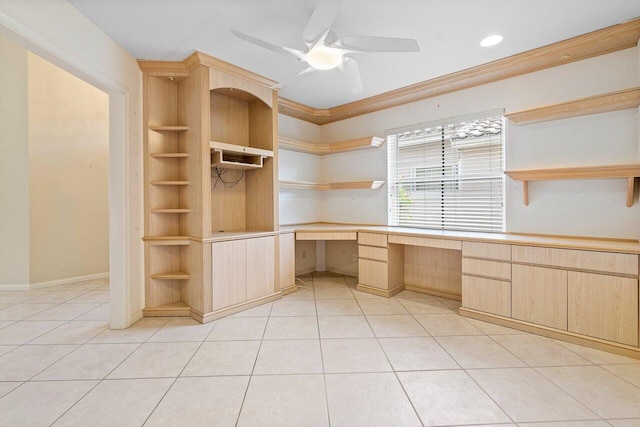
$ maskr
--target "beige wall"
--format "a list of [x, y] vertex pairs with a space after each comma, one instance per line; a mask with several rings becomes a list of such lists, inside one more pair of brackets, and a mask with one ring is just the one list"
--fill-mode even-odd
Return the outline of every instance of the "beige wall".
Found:
[[0, 285], [23, 285], [29, 283], [29, 241], [28, 237], [29, 227], [27, 116], [27, 53], [24, 49], [4, 38], [0, 37]]
[[32, 53], [28, 53], [28, 132], [29, 136], [30, 282], [36, 283], [109, 272], [108, 166], [109, 140], [109, 104], [108, 95]]

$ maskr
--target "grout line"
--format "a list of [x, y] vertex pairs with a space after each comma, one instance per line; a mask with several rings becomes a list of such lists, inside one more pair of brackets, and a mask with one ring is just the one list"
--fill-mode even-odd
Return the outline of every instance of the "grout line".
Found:
[[317, 305], [318, 301], [315, 297], [315, 284], [314, 287], [314, 304], [316, 308], [316, 316], [318, 331], [318, 341], [320, 352], [320, 357], [322, 369], [322, 375], [324, 391], [325, 398], [325, 402], [327, 413], [327, 420], [329, 427], [331, 426], [331, 420], [329, 402], [326, 380], [326, 372], [324, 362], [324, 358], [322, 344], [322, 338], [320, 329], [319, 320], [320, 316], [318, 314]]

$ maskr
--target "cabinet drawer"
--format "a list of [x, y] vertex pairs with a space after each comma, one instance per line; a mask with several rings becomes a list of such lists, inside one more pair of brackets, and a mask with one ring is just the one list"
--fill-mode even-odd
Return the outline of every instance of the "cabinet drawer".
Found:
[[363, 258], [376, 260], [381, 261], [388, 261], [388, 249], [386, 248], [375, 247], [359, 245], [358, 254], [359, 258]]
[[638, 347], [638, 280], [627, 278], [595, 274], [575, 272], [568, 272], [568, 331]]
[[466, 274], [475, 275], [507, 280], [511, 279], [511, 264], [502, 262], [481, 260], [476, 259], [462, 258], [462, 272]]
[[521, 320], [555, 328], [567, 331], [567, 271], [519, 265], [513, 265], [512, 274], [512, 317]]
[[496, 260], [511, 261], [511, 245], [497, 244], [490, 243], [468, 242], [462, 242], [462, 255], [465, 257], [471, 257]]
[[359, 283], [369, 286], [385, 290], [388, 290], [388, 263], [383, 262], [361, 259], [359, 261]]
[[358, 243], [362, 245], [376, 246], [381, 247], [387, 247], [387, 234], [379, 234], [359, 232], [358, 235]]
[[638, 255], [590, 251], [552, 248], [520, 246], [512, 246], [512, 258], [514, 262], [518, 262], [551, 266], [563, 267], [571, 269], [598, 271], [608, 273], [614, 273], [638, 275]]
[[389, 238], [389, 243], [416, 246], [447, 249], [457, 250], [461, 250], [461, 241], [455, 240], [440, 239], [421, 237], [410, 236], [390, 235]]
[[489, 313], [507, 317], [511, 317], [511, 286], [510, 282], [482, 278], [478, 277], [462, 275], [462, 306], [467, 308]]
[[296, 240], [326, 240], [356, 240], [356, 232], [341, 232], [295, 232]]

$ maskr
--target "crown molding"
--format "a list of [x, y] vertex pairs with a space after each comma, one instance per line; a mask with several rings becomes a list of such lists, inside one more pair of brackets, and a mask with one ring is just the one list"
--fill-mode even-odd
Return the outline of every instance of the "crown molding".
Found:
[[640, 18], [613, 26], [484, 64], [394, 90], [353, 102], [326, 109], [317, 109], [283, 98], [279, 98], [279, 112], [285, 115], [320, 125], [334, 122], [449, 93], [570, 63], [636, 46], [640, 35]]

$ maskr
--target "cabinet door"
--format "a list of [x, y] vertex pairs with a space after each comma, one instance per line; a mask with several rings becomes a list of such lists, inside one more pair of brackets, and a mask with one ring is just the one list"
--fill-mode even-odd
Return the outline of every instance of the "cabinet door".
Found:
[[222, 242], [212, 244], [212, 265], [213, 309], [215, 310], [226, 307], [246, 301], [247, 297], [246, 286], [246, 245], [245, 240], [236, 240], [232, 241]]
[[563, 330], [567, 330], [567, 271], [526, 266], [513, 264], [512, 269], [512, 317], [517, 319]]
[[462, 275], [462, 305], [463, 307], [507, 317], [511, 317], [511, 283], [507, 281], [496, 280], [472, 276]]
[[638, 280], [636, 279], [596, 274], [573, 272], [569, 272], [568, 279], [568, 331], [634, 346], [638, 346]]
[[246, 240], [246, 295], [248, 300], [257, 298], [274, 293], [275, 285], [275, 237], [270, 236], [268, 237], [255, 238]]
[[385, 290], [389, 290], [388, 271], [388, 263], [364, 259], [359, 259], [359, 283], [369, 286]]
[[279, 289], [286, 289], [295, 285], [295, 242], [294, 233], [288, 233], [279, 235], [279, 277], [280, 281], [279, 285]]

